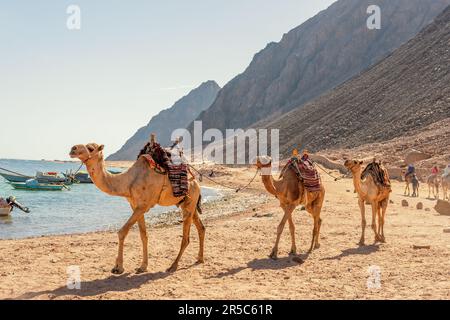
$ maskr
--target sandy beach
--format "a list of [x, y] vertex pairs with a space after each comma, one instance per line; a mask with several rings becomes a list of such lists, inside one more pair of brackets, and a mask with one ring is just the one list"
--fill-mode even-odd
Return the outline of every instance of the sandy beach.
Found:
[[[285, 229], [280, 246], [279, 259], [274, 261], [268, 258], [275, 240], [277, 226], [282, 216], [277, 200], [266, 193], [259, 177], [242, 194], [224, 190], [224, 197], [219, 201], [205, 205], [203, 217], [206, 229], [205, 265], [195, 265], [198, 243], [195, 227], [191, 231], [191, 243], [184, 255], [177, 272], [171, 273], [165, 272], [177, 254], [181, 239], [181, 227], [175, 220], [173, 226], [149, 227], [149, 266], [147, 274], [135, 274], [134, 269], [139, 266], [141, 255], [141, 244], [136, 227], [131, 231], [125, 243], [124, 275], [115, 276], [110, 273], [117, 251], [117, 234], [113, 231], [83, 234], [0, 241], [0, 299], [7, 299], [401, 299], [450, 299], [450, 233], [444, 233], [444, 229], [450, 227], [450, 217], [439, 215], [433, 208], [435, 202], [424, 198], [428, 194], [423, 184], [420, 198], [407, 198], [403, 196], [403, 183], [393, 182], [392, 202], [388, 208], [385, 231], [387, 243], [372, 245], [373, 235], [369, 228], [366, 233], [366, 247], [357, 246], [360, 234], [360, 214], [351, 179], [346, 178], [336, 182], [322, 174], [327, 193], [322, 213], [321, 248], [309, 255], [305, 253], [311, 242], [312, 218], [299, 208], [295, 212], [296, 234], [300, 260], [288, 256], [290, 245], [289, 229]], [[232, 185], [243, 186], [254, 176], [255, 169], [221, 169], [217, 173], [216, 180]], [[81, 273], [81, 289], [69, 290], [66, 285], [68, 266], [79, 266]], [[368, 270], [379, 270], [381, 286], [367, 286], [373, 276]], [[416, 205], [420, 200], [424, 205], [424, 210], [417, 210]], [[406, 209], [400, 205], [404, 198], [410, 203]], [[426, 249], [414, 249], [414, 245], [431, 246]], [[205, 180], [202, 185], [215, 186]]]

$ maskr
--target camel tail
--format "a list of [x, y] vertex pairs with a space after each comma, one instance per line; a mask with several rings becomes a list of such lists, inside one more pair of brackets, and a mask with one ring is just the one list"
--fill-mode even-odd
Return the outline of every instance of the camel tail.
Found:
[[203, 214], [201, 206], [201, 203], [202, 197], [200, 193], [199, 197], [196, 207], [199, 214]]

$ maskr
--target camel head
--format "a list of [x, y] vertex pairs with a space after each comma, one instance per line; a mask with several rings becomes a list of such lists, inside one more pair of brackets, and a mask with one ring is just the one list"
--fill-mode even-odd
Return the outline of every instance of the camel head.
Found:
[[71, 158], [77, 158], [83, 162], [85, 162], [89, 160], [89, 159], [93, 159], [102, 160], [103, 158], [103, 154], [102, 152], [104, 148], [104, 145], [99, 145], [95, 143], [90, 143], [86, 145], [81, 144], [73, 146], [69, 154]]
[[259, 169], [264, 168], [271, 167], [272, 161], [271, 157], [267, 156], [259, 156], [257, 157], [256, 158], [256, 167]]
[[354, 173], [358, 172], [361, 168], [362, 164], [363, 166], [363, 161], [355, 160], [346, 160], [344, 164], [344, 166], [348, 169], [353, 173]]

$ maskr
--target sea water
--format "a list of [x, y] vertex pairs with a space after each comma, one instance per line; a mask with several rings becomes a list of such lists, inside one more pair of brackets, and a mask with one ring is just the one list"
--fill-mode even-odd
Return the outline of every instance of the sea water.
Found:
[[[16, 190], [0, 175], [0, 197], [6, 198], [10, 196], [15, 196], [17, 201], [30, 209], [31, 213], [25, 213], [16, 208], [9, 217], [0, 217], [0, 239], [13, 239], [40, 236], [90, 232], [107, 230], [119, 228], [127, 221], [131, 214], [131, 209], [126, 199], [107, 195], [98, 190], [94, 184], [74, 184], [69, 186], [70, 190], [56, 191], [38, 191]], [[62, 163], [58, 162], [23, 160], [0, 160], [0, 167], [27, 175], [34, 176], [36, 171], [49, 172], [65, 172], [69, 170], [76, 171], [81, 164], [72, 162]], [[216, 189], [202, 187], [202, 197], [204, 201], [210, 201], [220, 197], [220, 193]], [[156, 215], [162, 215], [177, 208], [175, 207], [162, 207], [156, 206], [146, 216], [147, 220]]]

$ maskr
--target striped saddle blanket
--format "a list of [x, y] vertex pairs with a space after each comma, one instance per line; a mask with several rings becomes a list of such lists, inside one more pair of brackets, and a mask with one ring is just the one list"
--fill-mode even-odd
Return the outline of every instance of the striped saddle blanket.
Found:
[[175, 164], [166, 162], [163, 165], [158, 163], [154, 160], [150, 154], [142, 154], [149, 164], [150, 168], [154, 169], [157, 172], [163, 174], [167, 174], [173, 190], [173, 195], [176, 197], [182, 197], [187, 195], [188, 191], [188, 168], [187, 164], [183, 163], [179, 164]]
[[374, 181], [378, 186], [386, 188], [391, 189], [391, 184], [387, 170], [379, 163], [377, 162], [370, 162], [364, 170], [361, 175], [361, 179], [366, 179], [368, 175], [371, 175]]
[[287, 167], [292, 166], [298, 177], [300, 181], [302, 181], [304, 186], [307, 191], [311, 192], [315, 192], [320, 191], [322, 187], [321, 185], [321, 181], [319, 173], [310, 160], [302, 160], [297, 158], [293, 158], [288, 162]]

